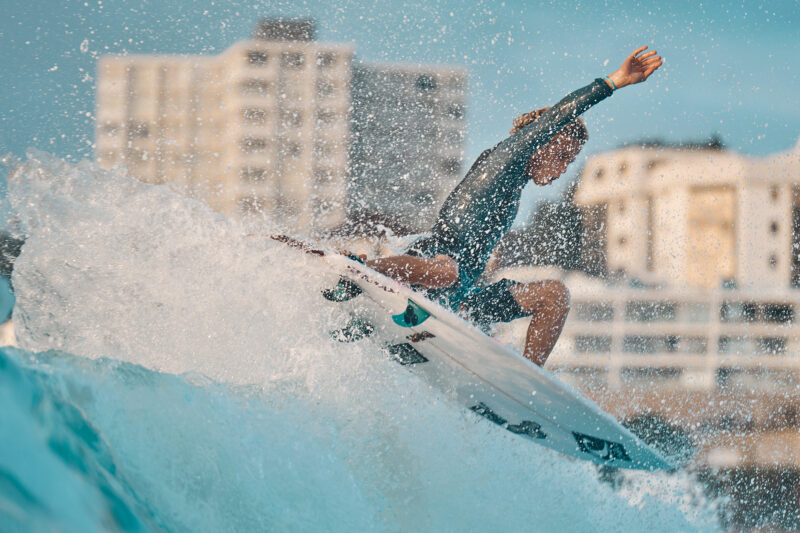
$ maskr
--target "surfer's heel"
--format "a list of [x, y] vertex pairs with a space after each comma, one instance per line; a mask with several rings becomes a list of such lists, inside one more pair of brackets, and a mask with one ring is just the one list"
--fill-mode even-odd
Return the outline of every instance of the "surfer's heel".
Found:
[[361, 294], [362, 290], [359, 286], [347, 278], [341, 277], [336, 286], [330, 289], [326, 289], [322, 291], [323, 297], [332, 302], [345, 302]]

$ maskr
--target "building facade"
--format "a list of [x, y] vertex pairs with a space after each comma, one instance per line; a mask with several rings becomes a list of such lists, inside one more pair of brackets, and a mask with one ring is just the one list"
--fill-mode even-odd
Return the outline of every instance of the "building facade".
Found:
[[800, 146], [768, 157], [756, 158], [716, 149], [680, 149], [672, 147], [629, 147], [591, 156], [581, 175], [574, 201], [584, 212], [584, 227], [589, 231], [583, 242], [593, 244], [584, 248], [585, 262], [599, 264], [599, 271], [622, 271], [644, 282], [695, 288], [711, 288], [725, 286], [787, 288], [799, 281], [798, 260], [800, 237], [797, 227], [800, 183]]
[[175, 182], [183, 184], [219, 211], [229, 215], [267, 214], [287, 225], [309, 234], [323, 233], [343, 223], [346, 217], [351, 63], [354, 50], [348, 45], [313, 42], [313, 24], [308, 21], [266, 21], [257, 27], [252, 40], [237, 43], [218, 56], [103, 56], [98, 67], [96, 156], [101, 167], [124, 165], [133, 176], [152, 183]]
[[352, 141], [350, 150], [352, 179], [348, 208], [352, 218], [384, 217], [414, 233], [429, 229], [441, 204], [462, 177], [463, 146], [465, 126], [466, 70], [450, 67], [360, 64], [353, 67], [353, 104]]

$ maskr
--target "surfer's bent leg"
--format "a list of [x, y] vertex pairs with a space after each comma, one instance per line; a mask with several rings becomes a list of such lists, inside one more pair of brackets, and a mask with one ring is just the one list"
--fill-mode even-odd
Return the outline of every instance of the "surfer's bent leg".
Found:
[[559, 281], [553, 280], [548, 280], [540, 282], [521, 283], [511, 287], [510, 291], [522, 309], [534, 315], [528, 328], [525, 344], [524, 356], [539, 366], [543, 366], [561, 334], [570, 306], [570, 297], [569, 292], [565, 285]]
[[526, 283], [504, 279], [470, 295], [462, 303], [461, 314], [481, 327], [485, 327], [498, 322], [509, 322], [518, 318], [533, 316], [526, 337], [524, 356], [539, 366], [543, 365], [559, 337], [569, 310], [569, 292], [562, 282], [554, 280]]

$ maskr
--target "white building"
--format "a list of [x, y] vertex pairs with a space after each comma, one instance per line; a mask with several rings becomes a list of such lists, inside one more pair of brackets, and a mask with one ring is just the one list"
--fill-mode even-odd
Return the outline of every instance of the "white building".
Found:
[[265, 20], [256, 29], [253, 39], [235, 44], [218, 56], [103, 56], [98, 67], [96, 156], [100, 166], [125, 165], [131, 174], [142, 180], [157, 183], [171, 181], [185, 184], [219, 211], [231, 215], [266, 212], [302, 233], [322, 233], [344, 222], [346, 214], [351, 62], [353, 51], [349, 45], [314, 42], [312, 21]]
[[785, 288], [796, 283], [799, 276], [797, 254], [800, 241], [795, 225], [800, 183], [800, 142], [793, 150], [761, 158], [750, 157], [723, 150], [633, 146], [595, 155], [589, 158], [580, 179], [574, 202], [585, 212], [585, 227], [594, 228], [586, 241], [594, 244], [583, 251], [610, 272], [620, 270], [643, 281], [677, 286], [710, 288], [724, 285]]

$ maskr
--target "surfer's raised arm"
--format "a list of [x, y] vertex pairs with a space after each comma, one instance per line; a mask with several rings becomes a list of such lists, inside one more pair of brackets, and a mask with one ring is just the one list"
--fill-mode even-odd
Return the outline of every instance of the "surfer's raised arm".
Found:
[[[617, 70], [570, 93], [555, 104], [526, 113], [515, 119], [509, 136], [490, 149], [483, 152], [444, 203], [431, 230], [413, 241], [402, 255], [369, 260], [365, 263], [376, 271], [424, 291], [427, 296], [487, 330], [491, 324], [532, 316], [525, 344], [524, 356], [538, 365], [543, 365], [559, 336], [569, 309], [569, 290], [558, 280], [547, 280], [522, 283], [507, 278], [488, 285], [479, 278], [486, 273], [491, 252], [511, 226], [518, 212], [523, 188], [530, 182], [540, 186], [548, 185], [565, 173], [567, 167], [576, 157], [588, 139], [588, 131], [580, 115], [621, 88], [646, 81], [662, 64], [662, 57], [642, 45], [628, 55]], [[340, 281], [330, 300], [343, 301], [359, 294]]]

